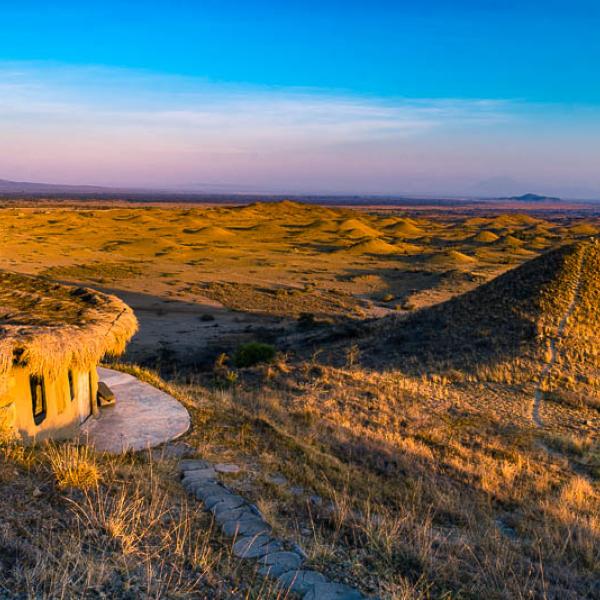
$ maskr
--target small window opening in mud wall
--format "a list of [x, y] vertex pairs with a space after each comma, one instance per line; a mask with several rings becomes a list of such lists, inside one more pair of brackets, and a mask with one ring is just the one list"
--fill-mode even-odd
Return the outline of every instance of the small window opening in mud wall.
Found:
[[35, 424], [38, 425], [45, 419], [47, 410], [44, 380], [42, 376], [30, 375], [30, 388], [31, 394], [33, 415]]
[[72, 370], [68, 370], [68, 381], [70, 400], [74, 401], [76, 396], [75, 392], [74, 375]]
[[88, 385], [89, 391], [90, 407], [92, 412], [94, 411], [94, 407], [98, 405], [97, 403], [97, 399], [94, 395], [93, 390], [93, 379], [92, 372], [88, 372]]

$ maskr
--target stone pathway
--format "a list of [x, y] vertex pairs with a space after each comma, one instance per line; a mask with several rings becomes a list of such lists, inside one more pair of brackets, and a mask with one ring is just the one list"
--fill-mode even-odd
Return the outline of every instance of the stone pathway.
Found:
[[277, 580], [282, 590], [298, 594], [306, 600], [359, 600], [365, 598], [358, 590], [349, 586], [331, 581], [319, 572], [304, 567], [305, 557], [299, 548], [287, 549], [285, 542], [272, 536], [270, 527], [256, 507], [218, 481], [217, 470], [227, 472], [223, 465], [214, 466], [204, 460], [182, 460], [179, 465], [183, 488], [203, 503], [206, 510], [211, 512], [224, 534], [233, 538], [233, 554], [241, 559], [252, 559], [256, 561], [259, 574]]
[[81, 427], [80, 440], [100, 451], [119, 454], [129, 450], [138, 451], [154, 447], [174, 439], [185, 433], [190, 428], [190, 417], [184, 406], [170, 395], [126, 373], [104, 368], [98, 368], [99, 379], [106, 383], [115, 395], [116, 405], [102, 408], [99, 417], [90, 417]]

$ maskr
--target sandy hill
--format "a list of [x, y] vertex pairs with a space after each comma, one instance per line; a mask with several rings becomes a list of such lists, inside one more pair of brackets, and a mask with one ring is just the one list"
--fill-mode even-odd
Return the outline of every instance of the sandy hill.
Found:
[[529, 215], [516, 213], [517, 214], [504, 214], [493, 219], [489, 224], [491, 228], [501, 229], [508, 228], [528, 226], [533, 226], [541, 222], [541, 220]]
[[219, 241], [231, 238], [235, 235], [233, 232], [221, 227], [215, 226], [209, 226], [195, 231], [195, 233], [200, 234], [202, 241]]
[[496, 241], [500, 238], [493, 232], [488, 230], [482, 230], [471, 238], [475, 242], [488, 244]]
[[523, 242], [519, 239], [514, 236], [509, 234], [500, 239], [499, 242], [502, 245], [515, 248], [523, 245]]
[[341, 234], [346, 234], [356, 238], [360, 235], [364, 237], [379, 237], [383, 234], [357, 218], [349, 218], [351, 219], [346, 219], [339, 224], [338, 231]]
[[582, 236], [593, 236], [598, 234], [599, 232], [598, 228], [593, 225], [589, 223], [581, 223], [576, 225], [570, 229], [571, 233]]
[[420, 370], [446, 372], [457, 369], [464, 372], [476, 371], [484, 378], [525, 379], [539, 373], [539, 367], [548, 333], [555, 334], [559, 324], [569, 308], [576, 289], [578, 294], [576, 308], [581, 310], [576, 323], [588, 323], [584, 328], [574, 328], [569, 342], [570, 346], [580, 348], [578, 362], [582, 361], [582, 353], [589, 352], [591, 362], [596, 361], [593, 341], [587, 336], [594, 324], [600, 324], [600, 290], [600, 245], [583, 242], [564, 246], [529, 261], [518, 267], [467, 293], [440, 304], [413, 314], [399, 324], [380, 350], [378, 356], [394, 354], [394, 359]]
[[386, 231], [392, 234], [405, 236], [410, 237], [417, 237], [423, 235], [424, 231], [419, 227], [413, 221], [409, 219], [402, 219], [395, 224], [387, 227]]
[[239, 215], [249, 218], [289, 220], [305, 220], [308, 218], [330, 218], [340, 216], [340, 211], [332, 208], [292, 201], [286, 200], [274, 202], [257, 202], [245, 206], [237, 207], [233, 210]]
[[449, 250], [447, 251], [433, 255], [427, 262], [434, 265], [465, 265], [475, 263], [476, 259], [459, 251], [453, 250]]
[[356, 254], [395, 254], [399, 253], [399, 249], [395, 246], [379, 239], [370, 239], [355, 244], [347, 248], [344, 248], [338, 251]]

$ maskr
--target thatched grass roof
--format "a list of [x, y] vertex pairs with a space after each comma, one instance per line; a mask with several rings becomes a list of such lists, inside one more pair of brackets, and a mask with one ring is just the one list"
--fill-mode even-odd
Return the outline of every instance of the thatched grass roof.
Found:
[[91, 289], [64, 285], [40, 278], [0, 271], [0, 376], [9, 371], [13, 365], [27, 366], [35, 374], [52, 374], [66, 367], [89, 369], [105, 355], [119, 355], [124, 351], [126, 344], [137, 330], [137, 321], [131, 309], [118, 298]]

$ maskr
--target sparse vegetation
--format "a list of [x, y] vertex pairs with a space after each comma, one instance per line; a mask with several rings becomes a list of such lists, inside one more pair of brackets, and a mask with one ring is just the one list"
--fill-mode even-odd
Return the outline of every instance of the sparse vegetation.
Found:
[[[295, 541], [308, 552], [310, 566], [388, 600], [442, 598], [595, 598], [598, 594], [600, 555], [598, 409], [600, 375], [596, 337], [600, 322], [600, 252], [589, 243], [571, 244], [597, 227], [597, 219], [511, 214], [417, 215], [356, 211], [284, 203], [230, 208], [121, 208], [43, 212], [27, 209], [27, 227], [13, 208], [3, 209], [3, 226], [11, 234], [0, 260], [5, 268], [75, 279], [84, 284], [103, 280], [133, 300], [143, 328], [130, 356], [147, 340], [160, 375], [133, 365], [118, 366], [182, 399], [191, 412], [194, 429], [171, 449], [118, 457], [101, 456], [70, 443], [30, 448], [2, 439], [0, 467], [0, 590], [24, 597], [129, 597], [284, 598], [278, 589], [230, 556], [230, 541], [220, 537], [199, 505], [186, 497], [175, 477], [176, 447], [190, 455], [241, 466], [226, 482], [262, 509], [279, 535]], [[551, 340], [557, 355], [542, 390], [543, 429], [534, 427], [530, 410], [543, 366], [553, 356]], [[577, 301], [560, 337], [556, 331], [577, 290]], [[582, 248], [586, 248], [580, 281], [574, 276]], [[103, 275], [101, 264], [124, 266]]]

